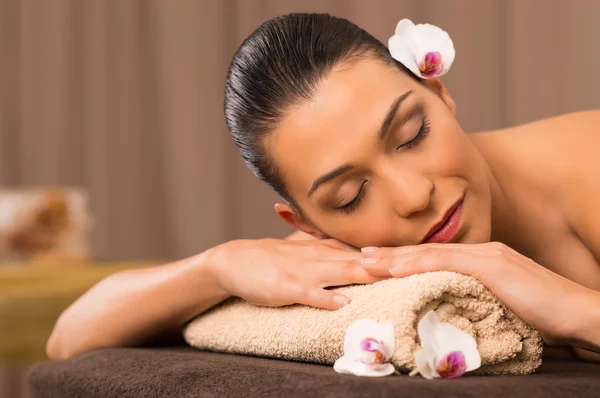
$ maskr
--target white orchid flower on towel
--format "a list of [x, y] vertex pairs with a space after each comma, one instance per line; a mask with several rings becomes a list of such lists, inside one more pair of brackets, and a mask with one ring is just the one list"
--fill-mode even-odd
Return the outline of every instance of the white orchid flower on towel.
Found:
[[409, 69], [414, 74], [423, 79], [434, 77], [439, 77], [447, 73], [453, 63], [455, 56], [455, 51], [453, 43], [448, 33], [436, 26], [428, 24], [421, 24], [415, 25], [410, 19], [403, 19], [397, 25], [394, 35], [389, 38], [388, 45], [391, 56]]
[[369, 376], [376, 377], [387, 376], [394, 373], [395, 369], [393, 365], [388, 363], [394, 351], [394, 332], [392, 323], [380, 323], [371, 319], [361, 319], [351, 324], [347, 329], [344, 341], [344, 355], [335, 362], [334, 366], [334, 370], [339, 373], [353, 374], [359, 376]]
[[425, 378], [430, 379], [439, 377], [450, 378], [456, 378], [461, 376], [465, 373], [481, 367], [481, 360], [475, 339], [465, 332], [445, 322], [441, 322], [434, 311], [429, 311], [421, 320], [418, 325], [418, 333], [422, 347], [415, 355], [415, 360], [418, 372]]

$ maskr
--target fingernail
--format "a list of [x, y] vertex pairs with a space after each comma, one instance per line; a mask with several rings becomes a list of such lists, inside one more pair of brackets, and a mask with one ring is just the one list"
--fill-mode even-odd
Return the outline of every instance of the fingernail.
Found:
[[333, 299], [337, 304], [341, 304], [343, 306], [347, 305], [351, 300], [351, 299], [345, 296], [340, 295], [336, 295]]
[[363, 258], [361, 261], [362, 264], [365, 265], [369, 265], [376, 264], [378, 260], [377, 258]]
[[361, 252], [365, 253], [368, 252], [374, 252], [378, 250], [378, 247], [368, 246], [370, 247], [367, 247], [361, 248]]
[[391, 275], [395, 277], [399, 275], [401, 275], [402, 270], [402, 266], [398, 266], [391, 268], [389, 272], [390, 274]]

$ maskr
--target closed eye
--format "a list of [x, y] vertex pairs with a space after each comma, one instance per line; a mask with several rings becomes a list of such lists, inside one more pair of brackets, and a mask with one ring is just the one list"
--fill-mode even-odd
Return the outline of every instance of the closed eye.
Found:
[[430, 121], [425, 113], [423, 115], [421, 123], [421, 127], [419, 131], [413, 139], [407, 142], [396, 147], [396, 150], [406, 150], [414, 147], [420, 143], [430, 132]]
[[365, 180], [361, 185], [357, 194], [354, 199], [347, 203], [343, 205], [336, 208], [336, 209], [348, 214], [354, 211], [360, 203], [362, 200], [366, 192], [366, 186], [367, 180]]

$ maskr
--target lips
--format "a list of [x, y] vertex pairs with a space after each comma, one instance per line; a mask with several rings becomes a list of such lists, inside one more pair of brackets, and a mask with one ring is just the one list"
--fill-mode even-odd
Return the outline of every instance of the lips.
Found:
[[421, 243], [445, 243], [451, 240], [458, 232], [462, 216], [462, 206], [464, 197], [462, 197], [446, 211], [440, 222], [436, 223], [428, 233]]

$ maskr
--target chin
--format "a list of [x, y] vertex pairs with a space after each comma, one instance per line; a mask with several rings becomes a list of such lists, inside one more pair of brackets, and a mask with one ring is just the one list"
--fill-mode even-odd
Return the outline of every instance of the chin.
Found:
[[[475, 209], [469, 208], [467, 212], [465, 205], [465, 214], [466, 216], [463, 220], [462, 231], [459, 232], [457, 238], [456, 243], [467, 244], [477, 244], [490, 242], [491, 236], [491, 222], [490, 217], [485, 215], [487, 212], [481, 209], [476, 204]], [[477, 217], [468, 217], [473, 215], [475, 214], [480, 215]]]
[[485, 229], [481, 228], [482, 229], [470, 229], [461, 237], [457, 243], [466, 244], [472, 244], [485, 243], [490, 242], [491, 236], [491, 232], [489, 229]]

